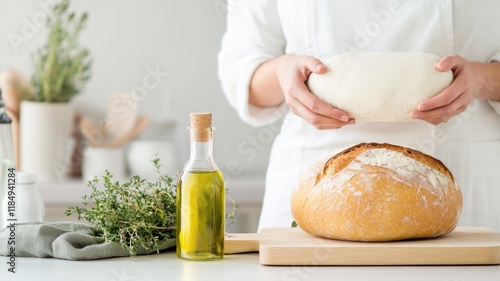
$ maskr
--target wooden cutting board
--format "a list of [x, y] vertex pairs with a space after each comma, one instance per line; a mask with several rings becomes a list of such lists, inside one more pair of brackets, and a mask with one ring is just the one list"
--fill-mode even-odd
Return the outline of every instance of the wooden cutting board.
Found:
[[232, 254], [251, 252], [259, 252], [260, 263], [266, 265], [307, 265], [311, 266], [318, 265], [481, 265], [500, 264], [500, 234], [487, 228], [477, 227], [458, 227], [452, 232], [444, 236], [436, 238], [391, 242], [352, 242], [335, 240], [317, 237], [309, 234], [298, 228], [267, 228], [256, 234], [228, 234], [225, 241], [225, 254]]

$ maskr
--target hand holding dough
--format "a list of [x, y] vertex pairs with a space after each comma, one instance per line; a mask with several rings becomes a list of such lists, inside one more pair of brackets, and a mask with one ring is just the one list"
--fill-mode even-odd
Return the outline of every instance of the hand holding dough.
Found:
[[372, 53], [346, 53], [332, 57], [324, 61], [327, 71], [323, 74], [311, 74], [308, 80], [309, 90], [319, 98], [337, 108], [347, 112], [352, 117], [359, 121], [411, 121], [411, 110], [415, 110], [420, 102], [438, 94], [452, 83], [453, 77], [452, 71], [442, 72], [435, 69], [435, 65], [440, 59], [437, 55], [426, 53], [380, 52]]

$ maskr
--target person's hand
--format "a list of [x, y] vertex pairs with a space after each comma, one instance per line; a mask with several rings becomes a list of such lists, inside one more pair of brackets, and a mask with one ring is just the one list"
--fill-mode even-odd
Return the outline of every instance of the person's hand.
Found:
[[309, 90], [306, 85], [306, 81], [311, 73], [321, 74], [326, 72], [326, 66], [318, 59], [310, 56], [296, 55], [285, 55], [279, 58], [276, 73], [281, 89], [285, 97], [285, 101], [293, 113], [301, 117], [318, 129], [337, 129], [349, 124], [355, 124], [354, 118], [349, 118], [347, 113], [335, 108], [319, 99], [313, 94]]
[[436, 65], [436, 70], [444, 72], [452, 69], [454, 77], [452, 84], [445, 89], [439, 94], [423, 101], [419, 104], [417, 109], [412, 112], [412, 118], [416, 119], [420, 119], [432, 124], [436, 125], [447, 121], [454, 116], [464, 112], [475, 97], [479, 96], [479, 91], [483, 85], [484, 81], [481, 77], [483, 77], [481, 73], [481, 68], [483, 64], [478, 62], [471, 62], [457, 55], [443, 57]]

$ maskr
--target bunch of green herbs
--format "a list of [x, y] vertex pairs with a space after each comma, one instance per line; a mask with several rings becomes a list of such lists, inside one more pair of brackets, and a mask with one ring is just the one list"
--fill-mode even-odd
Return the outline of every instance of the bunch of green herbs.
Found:
[[99, 189], [99, 181], [97, 177], [88, 182], [93, 192], [88, 196], [83, 196], [83, 207], [73, 206], [66, 210], [66, 215], [78, 214], [78, 218], [93, 224], [94, 235], [101, 237], [107, 242], [118, 242], [132, 255], [136, 255], [139, 245], [147, 250], [152, 249], [159, 251], [159, 246], [162, 240], [175, 239], [176, 233], [176, 186], [172, 177], [162, 175], [159, 170], [160, 166], [159, 159], [155, 158], [153, 162], [158, 175], [156, 182], [149, 182], [136, 175], [132, 176], [124, 185], [113, 181], [111, 173], [107, 170], [103, 176], [104, 190]]
[[[138, 248], [142, 247], [146, 250], [152, 249], [159, 252], [159, 247], [162, 241], [176, 238], [176, 185], [173, 178], [160, 173], [159, 157], [152, 160], [158, 176], [156, 182], [148, 182], [136, 175], [132, 176], [128, 182], [121, 184], [112, 180], [112, 176], [109, 171], [105, 171], [103, 178], [103, 189], [99, 187], [99, 181], [97, 177], [90, 181], [88, 186], [92, 188], [92, 194], [83, 196], [83, 207], [73, 206], [68, 208], [65, 213], [68, 216], [77, 213], [79, 220], [84, 220], [92, 224], [95, 236], [103, 238], [107, 242], [116, 242], [121, 244], [132, 256], [136, 255]], [[236, 201], [227, 196], [233, 205], [233, 211], [225, 215], [229, 224], [236, 222], [236, 214], [239, 207]]]
[[80, 91], [86, 81], [90, 79], [90, 69], [92, 64], [88, 50], [78, 45], [78, 38], [87, 21], [88, 15], [86, 12], [78, 16], [73, 12], [69, 11], [70, 1], [64, 0], [53, 6], [51, 14], [47, 16], [46, 26], [49, 33], [47, 43], [33, 55], [33, 66], [34, 70], [31, 79], [31, 89], [26, 89], [23, 93], [23, 99], [31, 101], [55, 103], [60, 102], [67, 102]]

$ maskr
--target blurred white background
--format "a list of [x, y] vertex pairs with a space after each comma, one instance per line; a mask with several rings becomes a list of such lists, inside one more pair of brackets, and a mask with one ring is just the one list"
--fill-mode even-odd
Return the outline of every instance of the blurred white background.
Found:
[[[170, 160], [180, 169], [189, 156], [189, 138], [187, 130], [190, 112], [213, 112], [215, 130], [214, 143], [214, 159], [226, 177], [230, 194], [244, 205], [246, 200], [259, 205], [261, 196], [272, 136], [270, 128], [253, 128], [243, 123], [224, 97], [217, 75], [217, 55], [226, 24], [226, 0], [146, 0], [87, 0], [83, 1], [72, 1], [70, 9], [79, 12], [86, 11], [90, 14], [87, 25], [81, 35], [80, 44], [90, 50], [93, 60], [92, 77], [78, 97], [73, 100], [74, 107], [84, 115], [99, 120], [105, 117], [109, 95], [113, 92], [137, 92], [140, 114], [149, 114], [153, 119], [153, 125], [139, 138], [151, 140], [170, 141], [175, 145], [177, 155]], [[43, 17], [47, 8], [55, 0], [0, 0], [0, 72], [13, 67], [29, 76], [32, 72], [31, 54], [46, 42], [46, 34]], [[147, 76], [154, 77], [155, 86], [142, 92], [144, 81]]]

